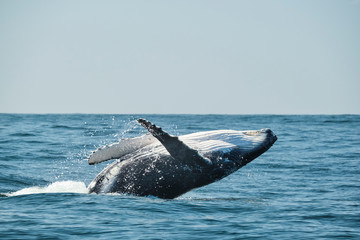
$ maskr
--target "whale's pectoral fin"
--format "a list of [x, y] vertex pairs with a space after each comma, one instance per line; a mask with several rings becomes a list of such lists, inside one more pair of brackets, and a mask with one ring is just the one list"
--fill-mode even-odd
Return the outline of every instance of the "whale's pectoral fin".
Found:
[[157, 139], [158, 139], [167, 150], [173, 158], [177, 159], [182, 162], [188, 165], [192, 166], [196, 165], [203, 166], [211, 165], [211, 161], [205, 158], [199, 154], [197, 150], [191, 148], [178, 139], [178, 137], [169, 135], [168, 133], [164, 131], [159, 127], [144, 119], [138, 119], [138, 122], [145, 128]]
[[98, 149], [91, 154], [88, 159], [88, 163], [91, 165], [99, 163], [105, 161], [119, 158], [150, 144], [154, 143], [157, 140], [152, 136], [148, 134], [138, 137], [126, 139], [122, 139], [119, 143], [115, 143]]

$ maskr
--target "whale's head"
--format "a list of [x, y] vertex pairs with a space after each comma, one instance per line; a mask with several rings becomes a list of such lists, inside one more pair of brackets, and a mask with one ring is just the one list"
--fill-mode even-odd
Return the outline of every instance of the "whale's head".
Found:
[[272, 130], [268, 128], [266, 129], [239, 132], [239, 134], [235, 141], [236, 147], [234, 147], [232, 151], [230, 151], [229, 155], [233, 155], [234, 161], [239, 160], [241, 165], [240, 167], [248, 163], [269, 149], [276, 141], [278, 137], [271, 131]]
[[201, 132], [182, 136], [180, 139], [193, 148], [197, 150], [201, 154], [207, 158], [210, 159], [213, 164], [222, 166], [231, 169], [231, 172], [240, 168], [253, 160], [269, 149], [277, 140], [276, 135], [271, 130], [267, 128], [267, 129], [242, 131], [228, 130], [220, 130], [205, 132]]

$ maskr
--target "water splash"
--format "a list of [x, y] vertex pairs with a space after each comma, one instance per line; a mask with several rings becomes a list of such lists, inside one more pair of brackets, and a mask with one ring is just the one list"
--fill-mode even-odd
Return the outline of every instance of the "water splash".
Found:
[[25, 188], [15, 192], [4, 194], [9, 197], [16, 196], [32, 194], [49, 193], [84, 193], [82, 194], [88, 193], [87, 187], [86, 186], [84, 182], [72, 181], [58, 181], [60, 182], [55, 182], [45, 187], [33, 187]]

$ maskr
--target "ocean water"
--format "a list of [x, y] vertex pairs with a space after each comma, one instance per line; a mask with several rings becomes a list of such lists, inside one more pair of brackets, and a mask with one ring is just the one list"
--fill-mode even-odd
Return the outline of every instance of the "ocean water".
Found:
[[[229, 239], [360, 239], [360, 115], [355, 115], [206, 115], [46, 115], [0, 114], [0, 239]], [[172, 134], [178, 135], [201, 131], [221, 129], [247, 130], [252, 129], [271, 128], [279, 138], [272, 148], [249, 164], [230, 176], [215, 183], [189, 192], [176, 199], [166, 200], [150, 197], [138, 197], [119, 194], [103, 195], [87, 194], [86, 186], [111, 161], [92, 166], [87, 165], [87, 157], [90, 152], [103, 145], [115, 142], [124, 137], [135, 137], [147, 132], [134, 121], [139, 117], [146, 118]]]

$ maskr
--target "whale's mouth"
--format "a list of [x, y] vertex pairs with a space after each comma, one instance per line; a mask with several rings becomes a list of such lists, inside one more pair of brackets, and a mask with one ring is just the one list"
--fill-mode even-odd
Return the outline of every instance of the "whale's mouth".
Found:
[[271, 129], [268, 128], [266, 129], [259, 130], [265, 133], [266, 135], [266, 139], [268, 140], [268, 144], [270, 144], [270, 148], [277, 140], [277, 137]]
[[[254, 137], [252, 149], [247, 149], [247, 151], [244, 151], [241, 157], [240, 165], [242, 165], [240, 167], [245, 165], [253, 160], [258, 157], [265, 152], [276, 142], [278, 138], [277, 137], [271, 129], [267, 128], [268, 129], [263, 129], [256, 131], [247, 131], [246, 134], [249, 134]], [[262, 140], [263, 141], [258, 141], [258, 136], [261, 136]]]

